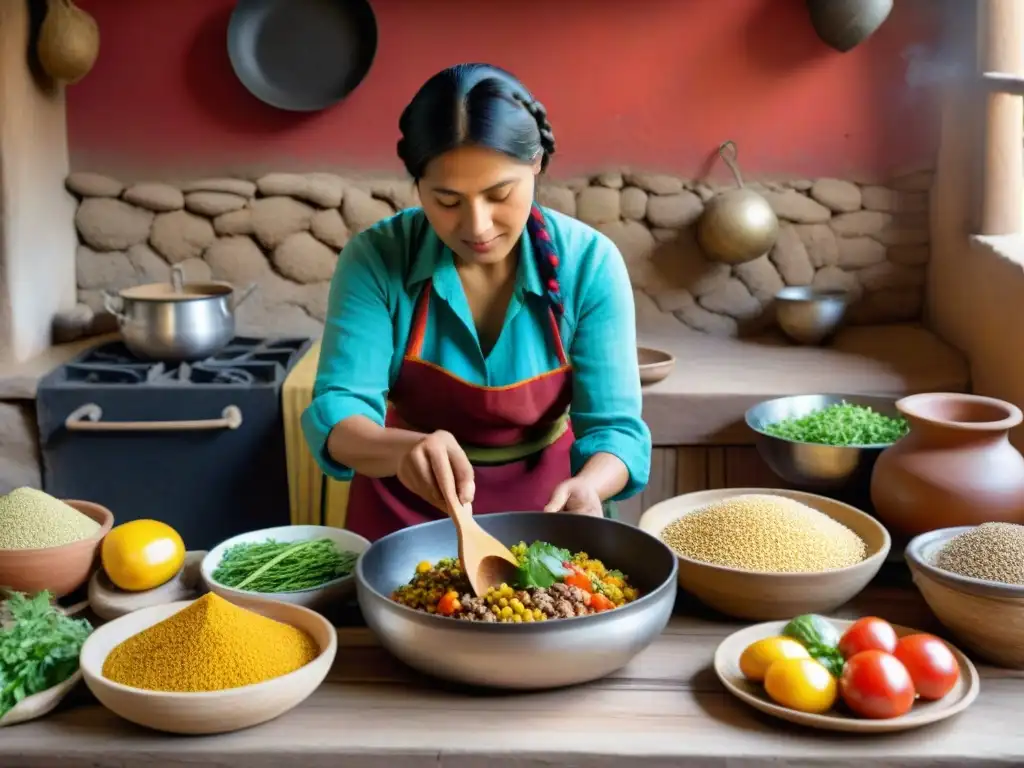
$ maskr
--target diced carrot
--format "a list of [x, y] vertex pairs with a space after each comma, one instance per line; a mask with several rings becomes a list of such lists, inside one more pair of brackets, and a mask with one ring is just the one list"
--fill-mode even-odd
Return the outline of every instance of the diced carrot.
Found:
[[450, 591], [441, 597], [437, 604], [437, 612], [445, 616], [450, 616], [454, 614], [456, 610], [460, 607], [458, 599], [458, 594], [454, 591]]
[[598, 593], [591, 594], [590, 606], [595, 609], [596, 612], [600, 612], [612, 609], [616, 607], [614, 603], [609, 598], [602, 594]]

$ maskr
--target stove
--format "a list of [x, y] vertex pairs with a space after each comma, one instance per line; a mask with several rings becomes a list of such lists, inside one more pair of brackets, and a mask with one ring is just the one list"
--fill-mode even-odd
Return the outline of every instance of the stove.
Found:
[[111, 508], [116, 524], [143, 518], [165, 521], [181, 534], [188, 549], [209, 549], [233, 534], [290, 523], [281, 390], [287, 374], [311, 346], [310, 338], [263, 338], [237, 337], [222, 351], [207, 359], [189, 363], [168, 363], [138, 359], [120, 342], [102, 343], [50, 372], [40, 382], [36, 397], [45, 492], [58, 497], [89, 500]]

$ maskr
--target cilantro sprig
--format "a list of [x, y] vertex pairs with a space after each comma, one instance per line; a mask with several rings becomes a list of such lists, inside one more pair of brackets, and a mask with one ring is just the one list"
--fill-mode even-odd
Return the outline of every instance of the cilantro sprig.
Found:
[[69, 618], [53, 603], [51, 593], [42, 592], [31, 598], [14, 591], [0, 606], [0, 685], [0, 718], [23, 699], [59, 684], [71, 677], [78, 668], [80, 649], [93, 628], [87, 620]]
[[905, 419], [886, 416], [868, 407], [851, 404], [843, 401], [800, 418], [786, 419], [761, 427], [765, 434], [793, 441], [836, 446], [863, 446], [892, 444], [907, 434], [909, 426]]
[[527, 548], [525, 556], [519, 567], [517, 582], [518, 588], [547, 588], [562, 580], [571, 572], [562, 564], [571, 559], [571, 554], [568, 550], [557, 547], [547, 542], [535, 541]]

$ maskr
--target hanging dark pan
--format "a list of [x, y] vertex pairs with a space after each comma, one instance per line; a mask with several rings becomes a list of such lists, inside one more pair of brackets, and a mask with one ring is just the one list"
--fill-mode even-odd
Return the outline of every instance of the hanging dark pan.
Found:
[[376, 53], [378, 34], [375, 15], [367, 0], [239, 0], [232, 14], [228, 27], [228, 52], [236, 76], [251, 93], [262, 101], [279, 109], [293, 111], [315, 111], [324, 109], [342, 100], [358, 86], [368, 73]]

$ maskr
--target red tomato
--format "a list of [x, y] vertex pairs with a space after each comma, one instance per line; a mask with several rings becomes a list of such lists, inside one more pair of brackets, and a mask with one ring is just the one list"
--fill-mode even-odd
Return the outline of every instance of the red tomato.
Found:
[[917, 692], [923, 700], [938, 700], [945, 696], [956, 684], [960, 676], [959, 666], [953, 654], [943, 641], [932, 635], [921, 633], [903, 637], [899, 640], [894, 655], [907, 669]]
[[848, 659], [860, 652], [868, 650], [880, 650], [891, 654], [896, 648], [898, 639], [895, 631], [889, 623], [877, 617], [864, 617], [853, 623], [841, 637], [838, 648], [844, 659]]
[[860, 652], [847, 659], [839, 683], [840, 694], [845, 704], [858, 716], [873, 719], [885, 719], [897, 717], [906, 713], [912, 708], [915, 698], [915, 688], [907, 668], [894, 656], [881, 650], [874, 649]]

